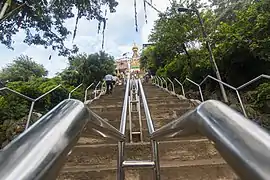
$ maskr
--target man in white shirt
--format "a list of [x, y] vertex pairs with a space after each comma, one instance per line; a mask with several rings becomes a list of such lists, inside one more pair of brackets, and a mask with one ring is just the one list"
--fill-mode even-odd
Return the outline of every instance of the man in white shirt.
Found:
[[113, 76], [111, 74], [107, 74], [104, 78], [105, 82], [106, 80], [106, 85], [107, 89], [106, 90], [106, 94], [111, 94], [113, 89], [113, 83], [112, 85], [113, 81]]

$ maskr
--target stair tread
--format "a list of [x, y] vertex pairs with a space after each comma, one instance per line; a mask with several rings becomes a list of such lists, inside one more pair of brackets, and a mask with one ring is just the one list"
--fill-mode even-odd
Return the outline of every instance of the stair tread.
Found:
[[[227, 163], [221, 158], [217, 158], [213, 159], [205, 159], [201, 160], [183, 161], [176, 161], [178, 160], [172, 161], [161, 161], [160, 163], [160, 167], [163, 168], [168, 168], [172, 167], [173, 168], [177, 167], [194, 166], [216, 165], [224, 165]], [[115, 166], [111, 165], [84, 165], [68, 166], [64, 166], [63, 170], [61, 171], [66, 172], [87, 171], [92, 171], [111, 170], [116, 170], [116, 163]]]

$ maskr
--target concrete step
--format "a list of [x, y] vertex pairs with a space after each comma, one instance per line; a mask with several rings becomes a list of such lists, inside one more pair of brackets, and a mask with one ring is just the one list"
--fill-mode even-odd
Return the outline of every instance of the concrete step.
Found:
[[[163, 118], [170, 119], [168, 118], [174, 119], [181, 116], [182, 115], [186, 112], [190, 110], [190, 108], [183, 108], [169, 109], [165, 109], [165, 106], [164, 109], [154, 110], [150, 111], [150, 112], [152, 119], [160, 118], [159, 119]], [[122, 112], [118, 110], [119, 111], [107, 111], [101, 112], [95, 111], [98, 115], [109, 122], [112, 121], [120, 121], [121, 119], [121, 114]], [[136, 113], [134, 113], [133, 116], [134, 118], [138, 118], [138, 114]]]
[[[117, 143], [115, 140], [113, 140], [99, 136], [94, 135], [94, 133], [88, 128], [86, 128], [83, 132], [80, 139], [79, 138], [78, 144], [103, 144], [110, 143], [108, 144]], [[173, 140], [185, 140], [183, 139], [191, 140], [203, 138], [203, 136], [198, 133], [190, 136], [186, 136], [174, 138], [170, 138], [162, 140], [160, 141]], [[149, 133], [147, 129], [145, 127], [142, 132], [143, 136], [143, 141], [145, 142], [149, 142], [150, 140]], [[126, 138], [126, 142], [130, 142], [130, 132], [128, 128], [128, 124], [127, 123], [126, 130], [126, 134], [125, 132]], [[141, 142], [140, 135], [133, 135], [133, 142]], [[119, 129], [119, 127], [115, 127], [118, 129]]]
[[[198, 160], [205, 159], [218, 158], [220, 157], [219, 153], [215, 150], [214, 146], [206, 139], [201, 139], [197, 140], [192, 140], [170, 141], [159, 142], [159, 153], [160, 161], [171, 161], [175, 160], [184, 161]], [[68, 166], [83, 165], [112, 165], [116, 164], [117, 160], [118, 152], [118, 148], [117, 144], [102, 144], [98, 145], [78, 145], [73, 148], [71, 155], [68, 157], [66, 165]], [[127, 143], [125, 147], [125, 160], [151, 160], [151, 147], [150, 143]]]
[[[191, 103], [190, 102], [180, 101], [177, 103], [160, 104], [156, 104], [150, 103], [148, 107], [152, 110], [156, 110], [165, 109], [165, 108], [167, 109], [176, 110], [180, 108], [188, 108], [193, 107]], [[118, 111], [122, 111], [123, 105], [122, 107], [122, 103], [121, 105], [109, 105], [105, 106], [101, 105], [90, 106], [90, 110], [91, 109], [96, 112], [103, 112]], [[141, 104], [141, 108], [143, 111], [143, 104]]]
[[[161, 179], [164, 180], [235, 180], [236, 176], [231, 169], [223, 160], [219, 159], [210, 159], [212, 160], [207, 160], [187, 161], [183, 162], [173, 161], [165, 162], [161, 164]], [[63, 169], [58, 178], [58, 180], [109, 180], [116, 179], [116, 166], [67, 166], [63, 168]], [[149, 180], [154, 179], [153, 174], [151, 169], [125, 169], [125, 180]]]

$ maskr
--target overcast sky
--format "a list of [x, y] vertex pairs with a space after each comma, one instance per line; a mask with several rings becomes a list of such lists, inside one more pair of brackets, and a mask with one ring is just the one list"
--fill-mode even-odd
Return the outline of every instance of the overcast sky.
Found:
[[[143, 43], [147, 43], [148, 37], [155, 21], [158, 17], [156, 11], [149, 7], [147, 8], [148, 22], [146, 25], [145, 21], [142, 0], [137, 0], [138, 23], [139, 27], [139, 32], [135, 31], [133, 0], [118, 0], [119, 4], [116, 10], [116, 13], [108, 14], [108, 20], [105, 35], [105, 44], [104, 48], [106, 52], [116, 57], [120, 56], [124, 53], [130, 51], [134, 41], [141, 47]], [[18, 33], [14, 39], [15, 42], [13, 46], [15, 50], [7, 49], [4, 45], [0, 44], [0, 52], [1, 56], [0, 67], [4, 67], [16, 57], [22, 54], [25, 54], [31, 57], [37, 62], [44, 65], [49, 72], [49, 76], [51, 77], [56, 73], [67, 67], [67, 58], [62, 57], [58, 57], [57, 53], [49, 49], [45, 50], [43, 46], [29, 46], [23, 43], [24, 33]], [[101, 50], [102, 35], [97, 33], [97, 21], [92, 21], [80, 20], [78, 26], [77, 34], [74, 43], [80, 48], [80, 52], [93, 53]], [[152, 0], [155, 7], [161, 11], [165, 11], [169, 4], [169, 0]], [[75, 22], [75, 18], [67, 22], [68, 27], [73, 33]], [[67, 42], [68, 45], [72, 45], [71, 36], [70, 36]], [[48, 60], [50, 55], [52, 55], [52, 59]]]

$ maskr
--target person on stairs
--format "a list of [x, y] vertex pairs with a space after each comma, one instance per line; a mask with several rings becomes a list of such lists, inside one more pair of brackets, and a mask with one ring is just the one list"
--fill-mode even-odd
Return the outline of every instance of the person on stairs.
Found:
[[104, 79], [106, 82], [106, 94], [112, 94], [113, 86], [113, 76], [111, 74], [107, 74]]

